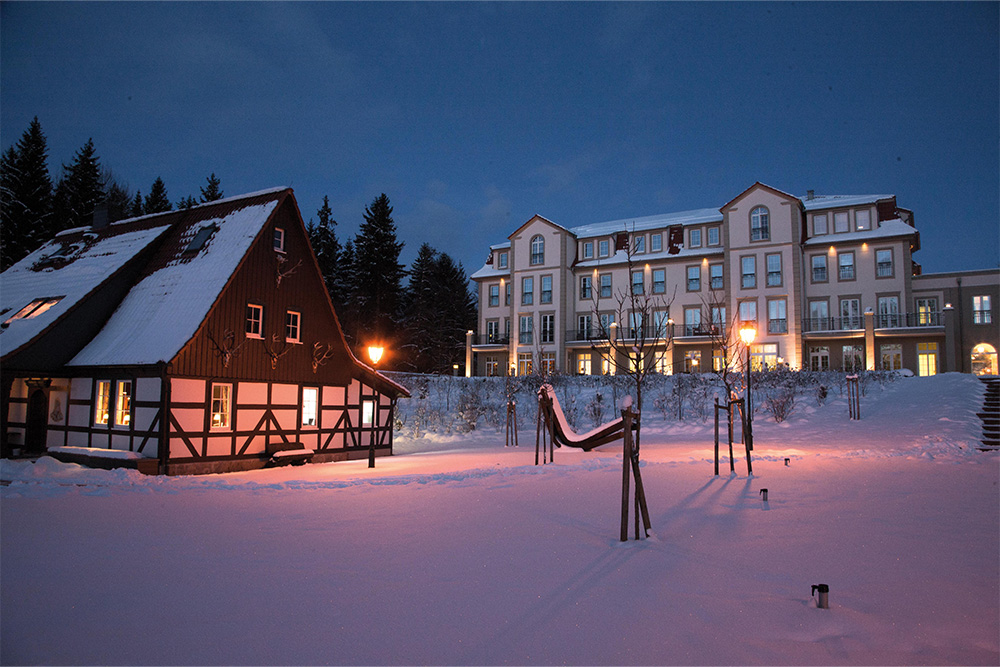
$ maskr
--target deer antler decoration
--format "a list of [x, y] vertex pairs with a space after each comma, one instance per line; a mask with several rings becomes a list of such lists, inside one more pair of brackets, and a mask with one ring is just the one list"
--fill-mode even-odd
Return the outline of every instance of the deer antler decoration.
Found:
[[326, 344], [315, 342], [313, 347], [312, 362], [313, 371], [315, 374], [318, 370], [319, 366], [324, 365], [327, 359], [334, 355], [335, 349], [333, 345], [328, 343]]
[[271, 363], [272, 369], [276, 369], [277, 361], [289, 352], [294, 347], [290, 345], [286, 339], [284, 342], [278, 334], [272, 334], [272, 340], [275, 344], [283, 342], [283, 345], [280, 352], [271, 348], [266, 338], [265, 339], [265, 349], [271, 359]]
[[281, 255], [277, 255], [276, 274], [276, 288], [280, 288], [280, 284], [284, 278], [294, 273], [303, 264], [301, 259], [294, 265], [288, 268], [284, 268], [288, 261], [287, 258]]
[[208, 338], [214, 347], [214, 351], [222, 360], [224, 368], [228, 368], [231, 359], [235, 356], [246, 341], [246, 338], [238, 345], [235, 344], [236, 335], [232, 329], [225, 329], [221, 344], [209, 329]]

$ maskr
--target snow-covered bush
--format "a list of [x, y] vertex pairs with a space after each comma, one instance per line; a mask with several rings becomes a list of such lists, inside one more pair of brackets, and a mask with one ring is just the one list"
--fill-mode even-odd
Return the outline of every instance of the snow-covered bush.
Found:
[[604, 411], [605, 407], [603, 394], [599, 390], [593, 394], [591, 401], [585, 406], [585, 413], [595, 427], [604, 423]]
[[765, 401], [765, 409], [774, 417], [775, 421], [779, 423], [784, 421], [790, 416], [794, 409], [796, 392], [794, 386], [785, 386], [767, 389]]

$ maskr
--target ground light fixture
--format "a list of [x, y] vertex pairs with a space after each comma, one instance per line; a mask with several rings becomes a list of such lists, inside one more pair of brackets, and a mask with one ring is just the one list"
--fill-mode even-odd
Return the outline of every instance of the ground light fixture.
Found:
[[740, 337], [747, 349], [746, 373], [746, 393], [745, 397], [746, 423], [746, 443], [748, 452], [753, 450], [752, 421], [751, 388], [751, 345], [756, 336], [756, 328], [751, 325], [747, 324], [740, 328]]

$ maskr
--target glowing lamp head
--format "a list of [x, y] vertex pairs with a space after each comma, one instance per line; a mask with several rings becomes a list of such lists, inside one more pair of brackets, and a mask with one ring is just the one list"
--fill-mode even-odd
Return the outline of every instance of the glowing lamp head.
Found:
[[367, 352], [370, 359], [373, 364], [378, 364], [382, 357], [384, 352], [384, 348], [380, 346], [373, 345], [367, 347]]
[[755, 327], [748, 325], [746, 325], [740, 329], [740, 336], [742, 340], [746, 345], [751, 345], [757, 333]]

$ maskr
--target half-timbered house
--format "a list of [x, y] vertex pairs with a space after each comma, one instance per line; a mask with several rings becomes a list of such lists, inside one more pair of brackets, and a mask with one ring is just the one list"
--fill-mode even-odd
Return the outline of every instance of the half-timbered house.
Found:
[[292, 452], [318, 462], [391, 454], [394, 404], [407, 390], [358, 360], [346, 342], [317, 265], [292, 190], [280, 188], [204, 204], [197, 207], [63, 232], [0, 276], [0, 362], [4, 455], [19, 451], [125, 457], [147, 472], [175, 475], [259, 468]]

